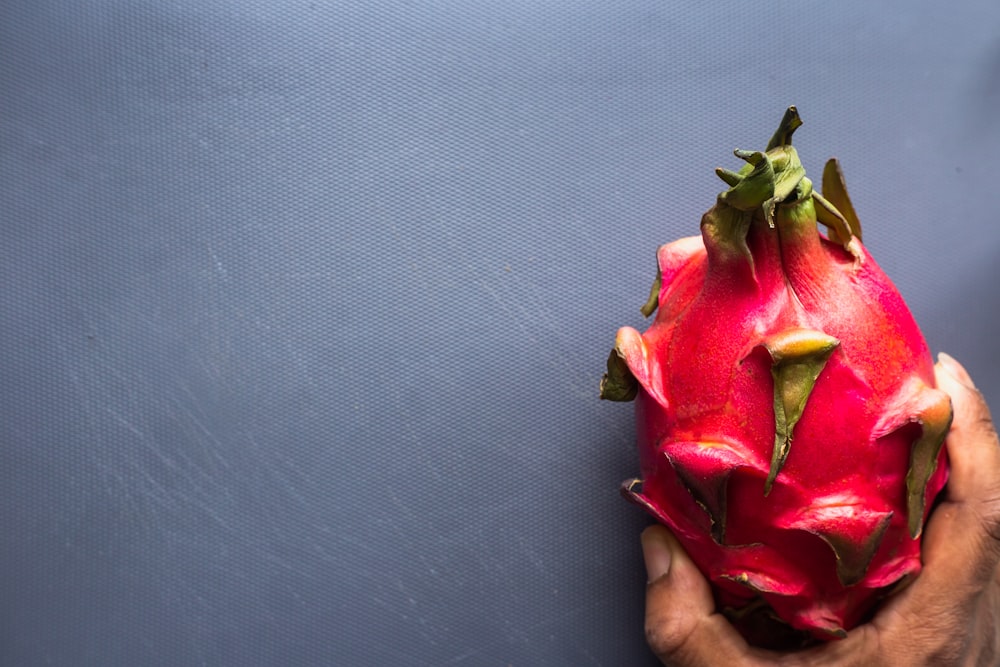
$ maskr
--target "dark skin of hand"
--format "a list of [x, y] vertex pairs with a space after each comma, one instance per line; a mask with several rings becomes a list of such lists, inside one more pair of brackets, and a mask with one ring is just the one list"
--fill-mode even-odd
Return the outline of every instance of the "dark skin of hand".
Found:
[[665, 665], [679, 667], [743, 666], [832, 667], [987, 666], [1000, 665], [1000, 445], [987, 405], [963, 366], [944, 353], [935, 367], [937, 386], [951, 396], [955, 417], [946, 442], [951, 469], [943, 500], [934, 510], [925, 529], [922, 550], [924, 569], [911, 585], [891, 598], [868, 623], [849, 631], [847, 638], [797, 652], [783, 653], [750, 647], [727, 620], [716, 612], [709, 584], [671, 533], [662, 526], [649, 527], [641, 537], [649, 581], [646, 605], [646, 636], [650, 647]]

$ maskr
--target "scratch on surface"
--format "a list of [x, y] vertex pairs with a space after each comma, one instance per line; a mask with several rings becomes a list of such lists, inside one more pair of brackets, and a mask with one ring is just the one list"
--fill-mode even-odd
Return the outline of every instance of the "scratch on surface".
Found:
[[539, 284], [525, 278], [515, 269], [506, 268], [502, 274], [491, 272], [478, 268], [467, 247], [448, 237], [447, 242], [469, 280], [491, 298], [505, 315], [521, 332], [527, 340], [527, 346], [562, 377], [572, 393], [581, 398], [591, 398], [594, 394], [594, 380], [567, 353], [565, 328], [561, 326], [551, 305], [551, 298], [547, 298]]
[[[564, 612], [550, 617], [533, 626], [531, 630], [536, 631], [570, 619], [586, 612], [597, 609], [608, 604], [607, 600], [599, 600], [594, 603], [575, 607]], [[457, 664], [480, 655], [502, 644], [506, 643], [510, 640], [506, 638], [497, 640], [475, 647], [470, 647], [441, 664], [448, 665]], [[599, 661], [590, 654], [585, 652], [586, 656], [592, 664], [601, 665]], [[524, 641], [529, 641], [529, 637], [521, 633]]]
[[417, 557], [421, 564], [428, 572], [432, 576], [438, 576], [437, 571], [428, 560], [426, 554], [421, 550], [415, 549], [411, 539], [407, 536], [411, 534], [412, 526], [417, 524], [418, 519], [407, 505], [401, 501], [394, 489], [390, 488], [387, 494], [392, 503], [405, 518], [405, 524], [411, 528], [405, 529], [402, 528], [393, 520], [391, 515], [386, 516], [386, 522], [395, 533], [399, 539], [405, 543], [405, 551], [409, 553], [416, 553]]
[[139, 438], [145, 438], [144, 434], [130, 421], [111, 407], [106, 407], [106, 411], [114, 417], [117, 422]]
[[[197, 399], [186, 383], [178, 382], [177, 386], [188, 395], [192, 402], [190, 406], [173, 401], [171, 415], [173, 420], [183, 426], [188, 424], [179, 417], [184, 417], [197, 429], [197, 433], [192, 433], [196, 440], [207, 441], [210, 445], [207, 449], [211, 456], [222, 468], [229, 470], [231, 467], [228, 461], [222, 454], [222, 444], [212, 431], [207, 427], [202, 419], [203, 415], [199, 415], [191, 405], [195, 406], [199, 405]], [[204, 470], [197, 468], [206, 481], [211, 481], [211, 476]]]

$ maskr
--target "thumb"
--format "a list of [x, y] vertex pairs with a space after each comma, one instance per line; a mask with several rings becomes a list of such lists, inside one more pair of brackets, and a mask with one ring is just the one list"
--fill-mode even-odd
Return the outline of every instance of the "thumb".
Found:
[[950, 467], [949, 480], [944, 493], [944, 501], [931, 515], [923, 548], [923, 557], [927, 570], [920, 578], [930, 587], [938, 577], [955, 595], [966, 586], [972, 595], [978, 592], [987, 578], [992, 577], [1000, 557], [1000, 447], [987, 404], [963, 367], [947, 354], [941, 354], [935, 370], [938, 387], [951, 397], [955, 417], [946, 441]]
[[967, 372], [951, 355], [941, 353], [935, 371], [938, 387], [949, 394], [953, 404], [954, 418], [946, 445], [950, 461], [950, 476], [947, 488], [947, 499], [955, 502], [986, 501], [991, 500], [990, 496], [1000, 491], [1000, 446], [988, 406]]
[[716, 665], [727, 659], [738, 665], [748, 658], [748, 646], [745, 641], [722, 615], [717, 613], [709, 584], [673, 535], [663, 526], [655, 525], [646, 529], [641, 535], [643, 554], [649, 579], [646, 601], [646, 639], [653, 652], [666, 664], [701, 665]]

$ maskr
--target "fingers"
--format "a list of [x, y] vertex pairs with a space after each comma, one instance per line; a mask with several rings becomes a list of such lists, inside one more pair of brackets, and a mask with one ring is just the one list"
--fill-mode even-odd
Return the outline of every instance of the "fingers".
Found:
[[959, 582], [967, 582], [973, 591], [979, 590], [994, 573], [1000, 560], [1000, 446], [987, 404], [964, 368], [949, 355], [941, 354], [935, 370], [938, 386], [949, 394], [953, 403], [954, 419], [946, 443], [950, 461], [950, 475], [945, 494], [945, 501], [934, 514], [928, 528], [937, 533], [924, 546], [924, 559], [927, 564], [950, 561], [950, 566], [941, 565], [930, 569], [947, 576], [949, 569], [956, 570], [955, 560], [964, 565], [964, 569], [954, 573]]
[[650, 648], [666, 665], [702, 666], [725, 664], [754, 665], [748, 645], [727, 620], [716, 612], [709, 584], [673, 535], [664, 527], [657, 525], [646, 529], [642, 535], [643, 552], [649, 579], [646, 604], [646, 635]]
[[935, 368], [938, 387], [951, 396], [954, 413], [953, 423], [946, 444], [950, 460], [950, 477], [947, 489], [947, 499], [957, 502], [984, 500], [1000, 491], [1000, 447], [988, 407], [965, 369], [949, 355], [942, 353]]
[[951, 396], [954, 418], [946, 442], [950, 466], [950, 475], [942, 502], [932, 513], [924, 535], [922, 554], [925, 569], [910, 587], [887, 605], [873, 623], [884, 632], [883, 643], [905, 636], [910, 638], [899, 649], [905, 651], [914, 646], [937, 646], [942, 650], [958, 650], [962, 648], [949, 643], [947, 637], [964, 637], [981, 594], [991, 583], [1000, 561], [1000, 448], [987, 405], [963, 367], [948, 355], [942, 354], [935, 368], [937, 386]]
[[710, 586], [673, 535], [660, 525], [649, 528], [641, 536], [649, 580], [646, 607], [646, 634], [650, 647], [665, 664], [686, 666], [735, 665], [758, 667], [775, 664], [818, 665], [865, 664], [956, 664], [976, 646], [992, 647], [993, 653], [981, 653], [988, 660], [1000, 650], [1000, 641], [985, 642], [969, 636], [970, 628], [988, 640], [995, 635], [995, 622], [1000, 612], [987, 613], [979, 607], [985, 604], [1000, 605], [1000, 594], [982, 595], [991, 586], [1000, 587], [1000, 516], [1000, 447], [987, 404], [964, 368], [948, 355], [941, 354], [935, 370], [938, 387], [950, 396], [955, 416], [946, 443], [950, 464], [950, 477], [941, 503], [933, 512], [924, 535], [923, 550], [924, 570], [908, 588], [889, 599], [871, 623], [855, 629], [844, 640], [795, 654], [781, 655], [749, 647], [732, 625], [716, 612]]

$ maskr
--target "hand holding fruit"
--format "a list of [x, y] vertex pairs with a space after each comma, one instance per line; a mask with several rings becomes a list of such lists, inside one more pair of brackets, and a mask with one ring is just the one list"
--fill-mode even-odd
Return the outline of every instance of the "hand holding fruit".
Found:
[[935, 368], [937, 386], [951, 397], [955, 415], [946, 443], [952, 471], [940, 504], [933, 510], [923, 537], [923, 570], [909, 586], [886, 601], [871, 621], [849, 631], [844, 639], [797, 652], [783, 653], [751, 647], [715, 607], [709, 584], [672, 535], [660, 525], [643, 532], [643, 549], [650, 581], [647, 592], [646, 633], [651, 648], [665, 664], [686, 667], [721, 665], [760, 667], [767, 665], [811, 666], [884, 665], [991, 665], [1000, 663], [1000, 447], [987, 405], [963, 367], [945, 354]]

